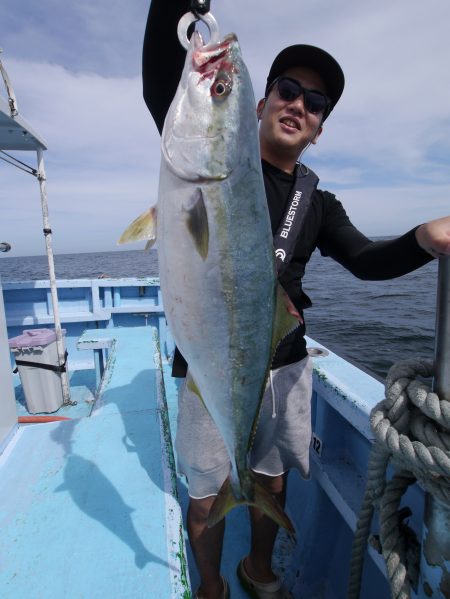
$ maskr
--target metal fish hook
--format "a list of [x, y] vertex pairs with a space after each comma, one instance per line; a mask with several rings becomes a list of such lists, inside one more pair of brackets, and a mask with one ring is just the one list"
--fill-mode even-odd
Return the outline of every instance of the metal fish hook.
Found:
[[179, 21], [177, 31], [180, 42], [186, 50], [190, 48], [190, 42], [187, 36], [188, 30], [191, 24], [199, 20], [203, 21], [209, 30], [210, 38], [208, 44], [214, 44], [219, 42], [220, 38], [218, 24], [213, 15], [209, 12], [203, 15], [201, 14], [195, 14], [191, 12], [187, 12]]

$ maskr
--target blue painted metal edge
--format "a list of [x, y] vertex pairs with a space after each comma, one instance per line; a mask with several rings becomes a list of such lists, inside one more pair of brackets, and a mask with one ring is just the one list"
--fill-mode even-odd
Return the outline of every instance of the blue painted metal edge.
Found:
[[186, 599], [191, 598], [190, 583], [186, 555], [186, 549], [184, 539], [183, 519], [177, 491], [177, 479], [175, 461], [173, 452], [168, 409], [166, 398], [158, 332], [156, 327], [152, 327], [155, 347], [154, 360], [157, 377], [157, 407], [159, 415], [164, 479], [164, 486], [166, 506], [167, 544], [169, 560], [169, 568], [172, 585], [172, 597], [182, 597]]

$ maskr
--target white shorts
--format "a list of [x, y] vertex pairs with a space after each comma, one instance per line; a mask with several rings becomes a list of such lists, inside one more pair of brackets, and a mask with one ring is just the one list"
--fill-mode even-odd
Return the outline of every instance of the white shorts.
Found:
[[[254, 442], [250, 454], [250, 462], [252, 469], [256, 472], [270, 476], [278, 476], [292, 468], [297, 468], [304, 478], [309, 478], [309, 451], [311, 435], [312, 362], [308, 355], [302, 360], [271, 371], [271, 377], [267, 383], [262, 402], [260, 416]], [[230, 460], [220, 433], [198, 396], [187, 388], [184, 382], [180, 389], [177, 432], [175, 445], [176, 449], [179, 473], [184, 474], [188, 481], [190, 497], [199, 499], [217, 494], [230, 471]]]

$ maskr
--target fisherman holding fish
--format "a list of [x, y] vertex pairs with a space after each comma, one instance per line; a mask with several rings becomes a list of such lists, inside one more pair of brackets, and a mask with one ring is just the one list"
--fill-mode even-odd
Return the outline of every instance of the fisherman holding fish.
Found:
[[[401, 276], [429, 262], [432, 258], [450, 254], [450, 216], [423, 224], [393, 240], [372, 242], [353, 226], [340, 202], [330, 193], [317, 188], [318, 179], [299, 159], [310, 145], [318, 143], [323, 127], [343, 92], [345, 78], [337, 61], [326, 52], [313, 46], [297, 45], [285, 48], [275, 59], [268, 73], [265, 96], [256, 103], [265, 209], [271, 221], [252, 202], [260, 187], [255, 178], [254, 191], [239, 199], [239, 219], [260, 220], [262, 234], [247, 247], [244, 234], [240, 239], [242, 256], [236, 255], [237, 270], [244, 269], [244, 295], [260, 284], [260, 289], [250, 304], [261, 327], [280, 325], [274, 315], [279, 310], [289, 313], [291, 324], [281, 323], [282, 335], [274, 342], [269, 331], [267, 344], [268, 366], [258, 366], [259, 330], [251, 329], [238, 353], [230, 354], [230, 364], [250, 358], [261, 371], [263, 400], [257, 397], [257, 421], [245, 446], [228, 433], [236, 416], [237, 411], [245, 421], [245, 404], [233, 404], [234, 410], [224, 411], [222, 399], [217, 406], [208, 401], [210, 378], [222, 376], [220, 351], [207, 343], [222, 339], [220, 327], [231, 304], [239, 320], [231, 283], [220, 297], [207, 285], [215, 278], [225, 282], [235, 264], [229, 259], [230, 245], [221, 245], [227, 226], [227, 209], [222, 207], [217, 228], [212, 200], [232, 189], [234, 195], [239, 194], [241, 182], [219, 187], [229, 174], [251, 163], [251, 155], [232, 167], [233, 158], [220, 143], [228, 134], [215, 117], [204, 136], [212, 138], [216, 127], [220, 134], [212, 147], [205, 145], [194, 131], [198, 120], [207, 119], [208, 106], [194, 94], [210, 93], [208, 103], [223, 107], [234, 98], [246, 67], [238, 61], [235, 38], [227, 38], [205, 52], [195, 34], [188, 55], [178, 41], [177, 24], [191, 8], [190, 0], [152, 0], [144, 42], [143, 65], [144, 98], [161, 134], [164, 125], [162, 187], [176, 183], [179, 199], [189, 189], [179, 218], [172, 212], [169, 225], [176, 228], [180, 250], [176, 260], [181, 262], [192, 244], [192, 260], [187, 260], [178, 293], [169, 276], [177, 265], [163, 250], [160, 257], [161, 284], [167, 317], [177, 343], [188, 362], [191, 376], [181, 388], [176, 446], [179, 468], [188, 479], [190, 501], [186, 526], [202, 583], [195, 596], [202, 599], [229, 598], [229, 586], [220, 569], [226, 510], [238, 503], [248, 503], [252, 529], [250, 553], [238, 563], [238, 578], [250, 596], [266, 599], [285, 599], [292, 596], [272, 570], [272, 552], [279, 525], [291, 527], [284, 511], [288, 470], [296, 467], [306, 479], [309, 475], [309, 449], [311, 434], [311, 363], [306, 350], [303, 310], [312, 304], [300, 284], [313, 249], [333, 258], [362, 280], [381, 280]], [[196, 313], [182, 293], [182, 284], [189, 278], [212, 294]], [[177, 350], [173, 366], [173, 376], [186, 376], [186, 363]], [[210, 331], [202, 333], [202, 313], [208, 319], [209, 303], [217, 304]], [[158, 251], [167, 225], [165, 216], [158, 214]], [[242, 463], [249, 445], [252, 474], [249, 478]], [[258, 140], [254, 152], [258, 165], [248, 171], [247, 180], [259, 171]], [[241, 113], [241, 127], [246, 123], [245, 110], [237, 100], [233, 110]], [[283, 294], [274, 291], [272, 276], [282, 284]], [[189, 87], [192, 65], [196, 68], [196, 85]], [[226, 391], [234, 382], [216, 386], [217, 395]], [[267, 240], [272, 256], [260, 258]], [[277, 275], [272, 275], [273, 246], [275, 250]], [[243, 135], [235, 153], [248, 143]], [[215, 109], [214, 115], [228, 114], [225, 108]], [[236, 380], [244, 380], [249, 385], [248, 376], [241, 373]], [[208, 351], [202, 355], [199, 347], [205, 343]], [[261, 271], [270, 271], [262, 283]], [[184, 219], [186, 234], [178, 222]], [[190, 326], [194, 320], [200, 333]], [[200, 167], [194, 162], [203, 156]], [[211, 154], [201, 154], [206, 146]]]

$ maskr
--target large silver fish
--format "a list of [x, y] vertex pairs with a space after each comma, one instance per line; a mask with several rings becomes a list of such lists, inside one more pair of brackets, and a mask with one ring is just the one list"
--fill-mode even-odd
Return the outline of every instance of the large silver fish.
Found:
[[289, 519], [269, 494], [255, 482], [248, 465], [248, 456], [256, 428], [260, 406], [274, 350], [281, 339], [299, 323], [288, 312], [277, 285], [271, 228], [262, 175], [254, 97], [251, 83], [235, 34], [230, 34], [218, 43], [205, 45], [197, 32], [191, 39], [182, 76], [175, 96], [167, 115], [162, 136], [162, 153], [158, 205], [134, 221], [121, 240], [155, 237], [156, 228], [161, 288], [167, 321], [175, 342], [189, 365], [189, 386], [198, 393], [222, 435], [231, 460], [231, 472], [211, 510], [209, 524], [214, 525], [234, 506], [242, 503], [256, 505], [282, 526], [293, 530]]

